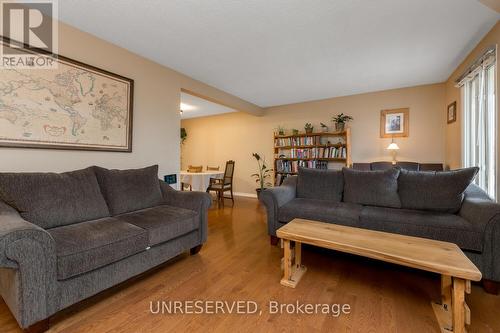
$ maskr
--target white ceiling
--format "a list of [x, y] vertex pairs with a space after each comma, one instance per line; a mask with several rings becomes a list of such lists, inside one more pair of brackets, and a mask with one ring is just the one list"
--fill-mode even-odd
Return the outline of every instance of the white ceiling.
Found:
[[261, 106], [270, 106], [444, 81], [500, 17], [498, 13], [475, 0], [223, 0], [65, 0], [59, 2], [59, 16], [61, 20], [194, 78]]
[[237, 112], [237, 110], [215, 103], [209, 101], [183, 92], [181, 94], [181, 110], [183, 111], [181, 115], [181, 119], [186, 119], [200, 117], [208, 116], [225, 113]]

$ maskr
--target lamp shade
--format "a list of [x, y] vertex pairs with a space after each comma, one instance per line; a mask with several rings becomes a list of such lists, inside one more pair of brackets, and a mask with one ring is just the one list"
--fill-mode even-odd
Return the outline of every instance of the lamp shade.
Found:
[[399, 150], [399, 146], [395, 143], [393, 142], [385, 149], [390, 150]]

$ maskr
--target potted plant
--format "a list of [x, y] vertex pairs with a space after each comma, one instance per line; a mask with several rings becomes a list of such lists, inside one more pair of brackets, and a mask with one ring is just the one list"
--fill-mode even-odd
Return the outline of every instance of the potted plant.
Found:
[[284, 135], [285, 135], [285, 128], [281, 126], [278, 126], [276, 130], [277, 134], [281, 136]]
[[307, 134], [308, 134], [312, 133], [314, 128], [311, 123], [306, 123], [304, 127], [305, 130]]
[[298, 135], [299, 134], [299, 130], [297, 129], [292, 129], [292, 134], [294, 135]]
[[351, 116], [345, 115], [342, 113], [333, 117], [332, 120], [335, 124], [335, 127], [336, 131], [344, 131], [345, 127], [345, 123], [346, 123], [353, 120], [353, 119]]
[[328, 126], [323, 123], [320, 123], [322, 131], [323, 132], [325, 133], [328, 132]]
[[258, 166], [258, 173], [253, 174], [250, 176], [254, 177], [259, 186], [256, 190], [257, 194], [257, 197], [260, 198], [260, 193], [267, 187], [272, 186], [272, 184], [267, 180], [271, 177], [272, 169], [268, 169], [266, 163], [265, 159], [261, 157], [258, 153], [253, 153], [252, 156], [257, 160]]
[[180, 134], [181, 144], [185, 144], [184, 143], [187, 138], [187, 132], [185, 128], [181, 128], [180, 130]]

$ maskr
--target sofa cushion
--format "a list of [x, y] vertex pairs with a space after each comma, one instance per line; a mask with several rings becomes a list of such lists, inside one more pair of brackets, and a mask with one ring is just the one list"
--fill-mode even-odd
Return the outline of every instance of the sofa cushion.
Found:
[[378, 207], [364, 207], [361, 214], [359, 226], [363, 228], [394, 233], [451, 242], [457, 244], [461, 249], [476, 251], [482, 251], [483, 245], [483, 232], [479, 226], [466, 220], [459, 216], [446, 213]]
[[344, 184], [343, 175], [342, 171], [338, 170], [325, 170], [306, 168], [299, 168], [297, 184], [297, 198], [303, 198], [325, 200], [340, 202], [342, 201], [343, 188]]
[[148, 236], [146, 230], [115, 218], [106, 218], [97, 220], [89, 221], [47, 230], [55, 240], [57, 259], [57, 276], [60, 281], [90, 271], [117, 261], [145, 250], [148, 245]]
[[459, 211], [463, 200], [465, 191], [476, 175], [479, 169], [476, 167], [443, 172], [431, 172], [433, 171], [420, 172], [401, 170], [398, 182], [398, 188], [402, 206], [403, 208], [412, 209], [429, 210], [441, 212], [455, 213]]
[[396, 168], [392, 168], [384, 171], [361, 171], [348, 168], [343, 168], [344, 180], [344, 202], [366, 205], [399, 208], [401, 204], [398, 193], [398, 178], [400, 170]]
[[188, 233], [199, 228], [200, 218], [198, 213], [192, 210], [165, 205], [159, 206], [138, 211], [117, 216], [117, 218], [142, 228], [148, 231], [149, 243], [150, 246], [165, 242]]
[[357, 226], [362, 207], [361, 205], [339, 202], [331, 202], [322, 200], [299, 198], [293, 199], [283, 206], [279, 208], [278, 219], [281, 222], [288, 222], [295, 218], [299, 218], [310, 219], [318, 221], [350, 226]]
[[23, 218], [43, 228], [51, 228], [109, 216], [109, 211], [101, 192], [92, 167], [80, 170], [63, 173], [0, 173], [0, 198], [17, 210]]
[[116, 215], [141, 209], [152, 207], [161, 204], [163, 200], [158, 178], [158, 165], [152, 166], [140, 169], [117, 170], [115, 169], [111, 170], [99, 167], [94, 167], [100, 187], [112, 215]]

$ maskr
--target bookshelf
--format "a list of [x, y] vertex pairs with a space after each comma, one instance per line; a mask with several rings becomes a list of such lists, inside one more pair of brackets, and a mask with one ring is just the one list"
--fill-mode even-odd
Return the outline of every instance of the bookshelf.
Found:
[[305, 133], [293, 135], [274, 135], [274, 157], [275, 185], [280, 185], [284, 178], [290, 175], [297, 174], [298, 167], [305, 167], [323, 169], [334, 169], [339, 166], [351, 166], [351, 137], [350, 128], [346, 128], [343, 132], [335, 132]]

